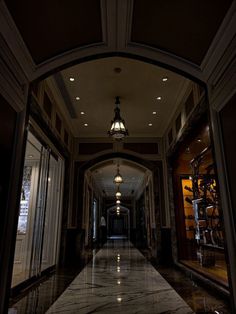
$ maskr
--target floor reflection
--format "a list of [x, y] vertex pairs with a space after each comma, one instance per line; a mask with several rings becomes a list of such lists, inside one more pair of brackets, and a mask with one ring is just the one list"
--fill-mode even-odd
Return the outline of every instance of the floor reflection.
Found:
[[[84, 269], [77, 275], [81, 268], [74, 269], [72, 268], [62, 270], [52, 276], [30, 291], [27, 295], [17, 302], [12, 305], [9, 313], [15, 314], [36, 313], [45, 313], [49, 308], [76, 276], [76, 278], [65, 292], [63, 296], [50, 309], [48, 313], [120, 313], [124, 312], [129, 313], [160, 313], [166, 310], [165, 305], [174, 301], [174, 307], [168, 309], [168, 313], [193, 313], [177, 295], [177, 302], [174, 296], [171, 302], [172, 289], [163, 282], [162, 278], [144, 258], [142, 254], [133, 247], [124, 239], [113, 239], [108, 241]], [[195, 313], [205, 313], [226, 314], [231, 313], [225, 300], [216, 295], [210, 291], [200, 287], [197, 283], [186, 277], [184, 273], [171, 267], [158, 266], [158, 271], [178, 293], [192, 309]], [[179, 303], [181, 312], [176, 312]], [[89, 256], [92, 257], [92, 251]]]

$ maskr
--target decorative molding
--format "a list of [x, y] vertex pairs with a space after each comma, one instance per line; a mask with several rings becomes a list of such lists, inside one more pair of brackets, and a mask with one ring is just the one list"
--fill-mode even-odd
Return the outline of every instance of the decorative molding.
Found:
[[19, 62], [21, 67], [30, 82], [40, 77], [47, 75], [56, 69], [63, 68], [70, 64], [108, 55], [118, 55], [146, 60], [148, 62], [152, 62], [180, 73], [185, 76], [205, 82], [209, 79], [216, 66], [235, 33], [235, 7], [236, 5], [234, 1], [208, 51], [200, 67], [184, 59], [172, 54], [161, 50], [137, 43], [131, 42], [132, 12], [133, 4], [133, 0], [101, 0], [101, 9], [103, 42], [77, 48], [50, 59], [38, 65], [35, 64], [6, 6], [2, 0], [0, 3], [0, 25], [2, 33], [4, 37], [15, 57]]
[[1, 93], [12, 107], [18, 112], [24, 109], [26, 105], [28, 94], [28, 86], [29, 88], [28, 82], [11, 52], [8, 47], [6, 43], [4, 38], [0, 35], [0, 91]]
[[2, 35], [5, 39], [10, 49], [19, 63], [21, 67], [29, 81], [31, 81], [32, 76], [35, 71], [35, 64], [30, 54], [28, 49], [25, 44], [9, 12], [4, 1], [0, 1], [0, 27]]
[[129, 35], [131, 30], [132, 18], [133, 0], [116, 0], [117, 2], [117, 22], [116, 20], [117, 28], [117, 35], [116, 33], [117, 41], [117, 50], [120, 51], [124, 50], [127, 45], [129, 41], [130, 36]]
[[[66, 87], [61, 73], [59, 72], [55, 74], [54, 73], [53, 79], [54, 77], [54, 82], [56, 83], [58, 92], [61, 94], [61, 98], [63, 99], [64, 105], [67, 110], [69, 114], [71, 119], [76, 119], [78, 118], [72, 102], [70, 96]], [[55, 84], [54, 83], [54, 88], [56, 88]]]
[[115, 51], [116, 49], [116, 31], [117, 33], [116, 24], [116, 9], [117, 5], [116, 0], [101, 0], [101, 13], [102, 21], [103, 41], [104, 45], [111, 51]]
[[168, 69], [178, 73], [184, 76], [194, 80], [198, 80], [204, 83], [204, 78], [201, 71], [200, 67], [184, 59], [167, 52], [142, 44], [132, 42], [128, 42], [128, 43], [124, 50], [125, 53], [135, 56], [137, 56], [137, 59], [142, 57], [150, 61], [151, 63], [156, 64], [162, 67], [166, 67]]
[[[236, 24], [236, 1], [233, 1], [231, 6], [227, 13], [210, 46], [207, 52], [201, 65], [201, 69], [204, 77], [204, 81], [210, 83], [212, 74], [215, 70], [221, 59], [224, 58], [225, 53], [230, 45], [232, 41], [235, 36]], [[226, 58], [224, 61], [225, 65], [229, 62]]]
[[54, 77], [55, 76], [51, 76], [46, 79], [46, 83], [51, 93], [55, 103], [56, 103], [56, 107], [58, 107], [58, 109], [63, 115], [64, 120], [65, 118], [66, 123], [66, 127], [70, 130], [74, 137], [75, 132], [73, 129], [73, 125], [71, 124], [69, 115], [65, 108], [67, 108], [67, 102], [63, 96], [62, 95], [61, 90], [58, 85]]
[[[92, 59], [99, 57], [104, 57], [107, 55], [115, 54], [120, 55], [125, 54], [126, 57], [142, 57], [162, 65], [176, 70], [186, 75], [202, 80], [201, 72], [197, 66], [175, 56], [156, 49], [152, 49], [143, 45], [139, 45], [134, 43], [130, 43], [130, 39], [127, 38], [129, 32], [130, 24], [132, 20], [132, 1], [128, 1], [108, 0], [101, 1], [101, 9], [103, 33], [103, 42], [77, 48], [50, 59], [38, 65], [35, 64], [17, 28], [4, 3], [0, 2], [0, 11], [1, 31], [11, 50], [19, 62], [29, 81], [32, 81], [48, 74], [55, 70], [77, 62], [81, 62], [89, 58]], [[119, 31], [122, 31], [122, 35], [117, 36]], [[118, 18], [121, 18], [121, 24]]]
[[209, 94], [209, 101], [210, 107], [219, 112], [227, 103], [232, 96], [236, 93], [236, 84], [235, 86], [236, 78], [236, 57], [235, 59], [231, 69], [225, 73], [224, 74], [223, 78], [220, 85], [216, 90], [211, 90], [209, 86], [209, 90], [212, 92], [210, 93]]
[[213, 108], [218, 111], [222, 109], [225, 104], [226, 104], [228, 99], [235, 93], [236, 87], [235, 83], [236, 81], [236, 34], [233, 39], [217, 65], [214, 72], [212, 74], [209, 81], [208, 88], [209, 101], [210, 105]]

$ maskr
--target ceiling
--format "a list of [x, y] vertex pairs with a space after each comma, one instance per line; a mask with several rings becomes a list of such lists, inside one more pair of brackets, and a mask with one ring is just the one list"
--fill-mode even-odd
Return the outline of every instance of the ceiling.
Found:
[[134, 0], [133, 19], [131, 35], [131, 41], [158, 48], [188, 60], [196, 64], [200, 65], [219, 27], [232, 1], [233, 0], [217, 0], [213, 2], [208, 0], [194, 1], [196, 0], [183, 0], [179, 1], [165, 0], [150, 0], [146, 1], [140, 0]]
[[[216, 44], [223, 40], [228, 20], [221, 30], [221, 27], [233, 0], [199, 0], [181, 0], [177, 1], [167, 0], [92, 0], [50, 1], [6, 0], [0, 2], [1, 12], [6, 12], [0, 16], [5, 18], [1, 35], [4, 37], [15, 57], [20, 63], [30, 81], [70, 65], [83, 61], [88, 61], [66, 69], [49, 78], [55, 82], [61, 93], [63, 111], [74, 136], [82, 138], [106, 137], [113, 116], [115, 97], [120, 96], [121, 103], [120, 109], [131, 137], [162, 137], [182, 98], [190, 82], [186, 79], [163, 68], [132, 59], [117, 57], [121, 55], [151, 61], [179, 71], [206, 82], [210, 74], [207, 61], [212, 69], [219, 59], [210, 57], [223, 52], [222, 46]], [[91, 171], [96, 180], [108, 196], [114, 194], [113, 178], [115, 171], [114, 164], [107, 164]], [[145, 172], [130, 165], [121, 163], [121, 172], [126, 182], [121, 189], [127, 185], [127, 195], [141, 184]], [[167, 82], [162, 81], [162, 77], [169, 77]], [[75, 78], [74, 82], [69, 81], [70, 76]], [[162, 100], [156, 100], [159, 95]], [[104, 56], [109, 58], [97, 59]], [[80, 100], [74, 98], [79, 96]]]
[[117, 190], [117, 186], [113, 182], [115, 176], [117, 172], [117, 166], [119, 163], [119, 170], [124, 182], [120, 186], [120, 190], [122, 195], [121, 200], [122, 204], [122, 199], [126, 198], [125, 199], [133, 197], [140, 189], [142, 185], [144, 178], [147, 169], [140, 166], [132, 162], [121, 159], [113, 159], [115, 160], [110, 160], [96, 166], [91, 169], [90, 170], [94, 179], [95, 183], [100, 191], [102, 192], [104, 196], [109, 198], [113, 196], [115, 200], [115, 194]]
[[6, 3], [9, 10], [32, 57], [36, 64], [40, 63], [55, 56], [78, 47], [92, 44], [102, 42], [102, 31], [100, 5], [99, 0], [73, 0], [69, 2], [53, 0], [47, 1], [43, 0], [35, 2], [26, 0], [18, 1], [7, 0]]
[[[98, 137], [108, 137], [107, 132], [110, 127], [114, 115], [115, 101], [115, 96], [120, 96], [120, 102], [121, 116], [125, 120], [130, 136], [128, 137], [162, 137], [180, 102], [189, 83], [187, 79], [170, 71], [148, 63], [131, 59], [118, 57], [110, 57], [82, 63], [69, 68], [53, 76], [64, 100], [64, 104], [67, 114], [68, 122], [72, 129], [74, 136], [82, 138], [87, 137], [95, 138]], [[169, 78], [164, 83], [162, 78]], [[156, 98], [161, 96], [161, 101]], [[69, 80], [74, 77], [74, 81]], [[75, 99], [79, 96], [79, 100]]]
[[213, 1], [205, 0], [180, 0], [176, 1], [168, 0], [132, 0], [123, 1], [117, 0], [89, 0], [85, 1], [79, 0], [63, 1], [51, 0], [31, 1], [25, 0], [19, 1], [5, 0], [6, 5], [21, 36], [21, 37], [36, 65], [74, 49], [98, 45], [104, 45], [108, 47], [115, 42], [116, 51], [121, 39], [124, 45], [140, 44], [159, 49], [163, 51], [184, 59], [195, 64], [200, 65], [216, 34], [233, 0], [217, 0]]

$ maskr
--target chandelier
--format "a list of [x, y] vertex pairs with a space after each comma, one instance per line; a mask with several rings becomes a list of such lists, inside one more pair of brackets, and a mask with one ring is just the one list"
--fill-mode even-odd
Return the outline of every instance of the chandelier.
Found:
[[116, 194], [116, 198], [119, 199], [120, 199], [121, 195], [121, 191], [120, 193], [119, 189], [118, 187]]
[[121, 118], [120, 113], [120, 107], [119, 109], [120, 101], [118, 95], [115, 102], [116, 106], [114, 110], [115, 114], [114, 118], [111, 122], [111, 127], [109, 131], [108, 130], [108, 134], [117, 140], [121, 140], [123, 138], [128, 135], [128, 131], [125, 127], [125, 121]]
[[118, 185], [122, 183], [123, 183], [123, 179], [119, 171], [119, 164], [117, 167], [117, 172], [114, 178], [114, 183]]

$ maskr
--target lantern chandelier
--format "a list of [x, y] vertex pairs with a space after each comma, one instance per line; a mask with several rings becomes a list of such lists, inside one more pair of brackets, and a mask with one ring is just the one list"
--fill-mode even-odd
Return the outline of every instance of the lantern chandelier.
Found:
[[120, 113], [120, 107], [119, 109], [120, 101], [118, 95], [115, 102], [116, 106], [114, 110], [115, 114], [114, 118], [111, 122], [111, 127], [109, 131], [108, 130], [108, 134], [117, 140], [121, 140], [123, 138], [128, 135], [128, 131], [125, 127], [125, 121], [121, 118]]
[[119, 199], [121, 198], [121, 192], [119, 190], [119, 186], [116, 193], [116, 198]]
[[119, 171], [119, 164], [117, 167], [117, 172], [114, 178], [114, 183], [119, 186], [119, 184], [123, 183], [123, 179]]

